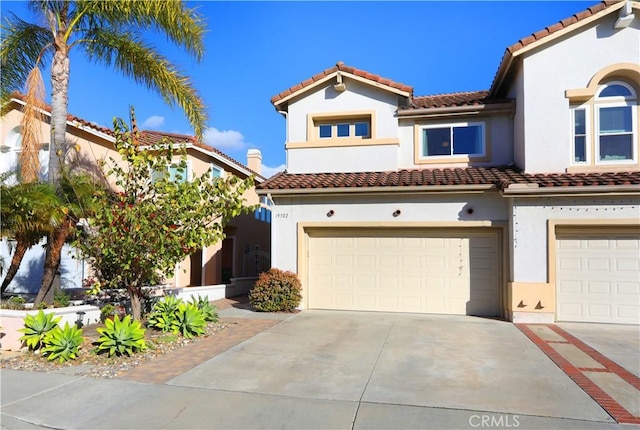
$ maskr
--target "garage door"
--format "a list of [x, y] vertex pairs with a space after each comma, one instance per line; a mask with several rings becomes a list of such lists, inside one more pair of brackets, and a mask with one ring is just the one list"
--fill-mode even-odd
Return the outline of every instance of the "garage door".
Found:
[[640, 238], [639, 234], [609, 233], [592, 234], [588, 233], [566, 233], [558, 236], [556, 286], [557, 284], [557, 320], [562, 321], [595, 322], [640, 324]]
[[410, 230], [402, 231], [390, 229], [360, 230], [349, 229], [345, 230], [318, 230], [309, 232], [309, 307], [319, 309], [407, 312], [494, 316], [499, 315], [501, 268], [500, 241], [497, 231], [485, 230], [481, 232], [457, 230]]

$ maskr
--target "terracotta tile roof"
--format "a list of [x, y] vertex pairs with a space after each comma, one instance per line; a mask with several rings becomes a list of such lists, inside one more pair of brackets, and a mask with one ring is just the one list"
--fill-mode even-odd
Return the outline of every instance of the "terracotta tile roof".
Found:
[[243, 164], [215, 148], [206, 144], [199, 142], [195, 136], [164, 132], [158, 131], [144, 130], [140, 132], [139, 142], [143, 145], [150, 145], [160, 143], [164, 140], [167, 140], [174, 144], [189, 143], [196, 147], [215, 153], [230, 162], [239, 166], [252, 173], [261, 179], [265, 179], [263, 176], [252, 170]]
[[517, 41], [506, 49], [497, 72], [492, 83], [491, 89], [492, 93], [498, 89], [494, 88], [498, 83], [499, 76], [507, 71], [505, 69], [509, 60], [513, 54], [527, 46], [559, 31], [569, 27], [579, 22], [596, 14], [609, 7], [621, 2], [618, 0], [606, 0], [592, 6], [583, 11], [576, 13], [569, 17], [551, 25]]
[[[145, 145], [150, 145], [161, 142], [163, 139], [167, 139], [174, 143], [190, 143], [197, 147], [217, 154], [228, 161], [249, 171], [261, 179], [265, 179], [264, 177], [238, 161], [232, 158], [215, 148], [200, 142], [193, 136], [165, 132], [145, 130], [140, 132], [140, 144]], [[112, 129], [103, 127], [68, 113], [67, 120], [83, 126], [89, 127], [113, 137], [116, 137]], [[26, 97], [22, 94], [18, 93], [13, 93], [10, 97], [20, 100], [24, 102]], [[48, 113], [51, 113], [51, 106], [45, 103], [44, 108]]]
[[345, 65], [343, 62], [338, 62], [336, 65], [321, 72], [302, 82], [295, 85], [271, 98], [271, 103], [274, 104], [286, 97], [306, 87], [307, 87], [333, 73], [340, 71], [352, 74], [393, 88], [413, 94], [413, 87], [400, 83], [391, 80], [365, 71], [354, 67]]
[[467, 106], [473, 106], [500, 103], [507, 103], [511, 101], [510, 99], [502, 98], [489, 98], [489, 91], [475, 91], [471, 92], [462, 92], [443, 94], [412, 97], [412, 108], [435, 108], [444, 107]]
[[[67, 121], [76, 123], [82, 126], [88, 127], [100, 132], [104, 133], [110, 136], [114, 136], [114, 132], [110, 128], [104, 127], [92, 122], [83, 119], [71, 114], [67, 114]], [[19, 93], [15, 92], [11, 94], [11, 98], [14, 98], [24, 102], [26, 101], [26, 95]], [[51, 112], [51, 106], [48, 104], [43, 104], [43, 109], [50, 114]]]
[[541, 187], [591, 186], [606, 185], [640, 185], [640, 172], [611, 173], [559, 174], [526, 174], [517, 168], [509, 167], [468, 167], [466, 168], [420, 169], [380, 172], [295, 174], [281, 172], [257, 187], [261, 189], [272, 190], [357, 188], [372, 187], [432, 186], [441, 185], [490, 185], [503, 190], [511, 184], [537, 184]]

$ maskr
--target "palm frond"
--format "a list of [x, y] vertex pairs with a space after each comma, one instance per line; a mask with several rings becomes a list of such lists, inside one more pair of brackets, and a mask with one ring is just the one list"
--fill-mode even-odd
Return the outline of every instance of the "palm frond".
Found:
[[193, 56], [199, 61], [204, 53], [204, 35], [206, 31], [205, 17], [194, 8], [187, 7], [183, 0], [148, 0], [142, 1], [120, 0], [103, 1], [81, 0], [76, 2], [77, 13], [83, 13], [86, 20], [93, 22], [84, 28], [94, 28], [97, 21], [103, 21], [103, 25], [98, 27], [113, 28], [133, 27], [136, 31], [149, 29], [165, 34], [169, 40]]
[[40, 69], [36, 67], [30, 73], [27, 79], [26, 85], [27, 89], [21, 124], [22, 128], [22, 149], [20, 153], [20, 174], [22, 182], [33, 182], [37, 180], [40, 172], [39, 151], [42, 141], [42, 124], [44, 121], [44, 113], [45, 106], [44, 102], [45, 92], [44, 83]]
[[22, 91], [23, 87], [30, 72], [36, 67], [41, 67], [45, 64], [40, 60], [45, 60], [50, 53], [48, 48], [52, 48], [51, 43], [53, 39], [52, 33], [46, 28], [23, 21], [14, 14], [10, 14], [0, 27], [2, 38], [0, 45], [0, 66], [2, 70], [0, 77], [0, 88], [3, 104], [7, 101], [12, 91]]
[[152, 47], [139, 38], [129, 33], [120, 33], [112, 29], [102, 28], [97, 28], [93, 31], [86, 34], [79, 48], [84, 50], [90, 60], [112, 67], [160, 94], [168, 105], [173, 106], [177, 104], [184, 111], [187, 118], [195, 130], [196, 135], [201, 136], [207, 119], [205, 106], [188, 77], [182, 73], [172, 64]]

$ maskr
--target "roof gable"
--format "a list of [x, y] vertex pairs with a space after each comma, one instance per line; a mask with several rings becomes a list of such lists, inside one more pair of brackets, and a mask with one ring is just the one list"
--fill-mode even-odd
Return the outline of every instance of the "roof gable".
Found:
[[295, 85], [271, 98], [271, 102], [275, 106], [277, 110], [281, 110], [289, 100], [315, 88], [333, 79], [339, 80], [343, 77], [347, 77], [381, 89], [407, 97], [411, 97], [413, 93], [413, 87], [400, 83], [382, 77], [351, 66], [347, 66], [342, 62], [338, 62], [336, 65], [321, 72], [302, 82]]
[[[621, 9], [624, 5], [626, 1], [611, 0], [607, 0], [599, 3], [547, 27], [519, 40], [511, 46], [507, 47], [492, 83], [489, 93], [490, 96], [496, 96], [509, 73], [512, 65], [515, 58], [531, 50], [545, 45], [560, 37], [577, 30], [589, 24]], [[633, 1], [631, 3], [635, 9], [640, 9], [640, 3]]]

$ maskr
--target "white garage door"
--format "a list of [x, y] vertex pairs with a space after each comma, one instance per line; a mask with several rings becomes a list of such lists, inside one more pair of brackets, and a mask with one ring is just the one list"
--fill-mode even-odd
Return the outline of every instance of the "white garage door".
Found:
[[408, 230], [402, 231], [390, 229], [360, 230], [314, 230], [309, 233], [309, 307], [319, 309], [407, 312], [499, 316], [501, 269], [500, 240], [497, 231], [485, 230], [479, 232], [464, 230]]
[[562, 321], [594, 322], [640, 324], [640, 238], [637, 234], [587, 234], [564, 234], [558, 236], [557, 263], [557, 320]]

